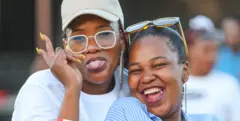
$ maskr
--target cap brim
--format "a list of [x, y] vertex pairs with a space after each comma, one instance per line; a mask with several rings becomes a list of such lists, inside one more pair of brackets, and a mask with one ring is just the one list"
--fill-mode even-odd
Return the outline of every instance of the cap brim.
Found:
[[87, 9], [77, 12], [68, 18], [67, 21], [65, 21], [62, 25], [62, 30], [66, 29], [66, 28], [73, 20], [79, 16], [87, 14], [95, 15], [107, 20], [111, 22], [115, 22], [119, 20], [119, 19], [120, 18], [115, 15], [106, 11], [97, 9]]

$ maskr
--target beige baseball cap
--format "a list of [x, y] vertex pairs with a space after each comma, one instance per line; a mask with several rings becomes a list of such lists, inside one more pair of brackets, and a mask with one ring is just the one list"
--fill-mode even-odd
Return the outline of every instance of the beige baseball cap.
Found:
[[123, 27], [124, 23], [124, 19], [122, 10], [120, 4], [118, 0], [63, 0], [61, 7], [62, 26], [62, 30], [64, 30], [73, 20], [79, 16], [86, 14], [90, 14], [98, 16], [111, 22], [116, 22], [119, 20], [120, 20]]

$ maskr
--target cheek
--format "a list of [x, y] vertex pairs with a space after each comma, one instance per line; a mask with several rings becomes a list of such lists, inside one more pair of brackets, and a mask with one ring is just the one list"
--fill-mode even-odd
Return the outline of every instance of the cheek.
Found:
[[202, 49], [198, 48], [195, 53], [197, 55], [194, 55], [198, 57], [199, 58], [203, 58], [201, 57], [205, 56], [205, 52], [204, 48], [200, 48]]
[[180, 88], [182, 88], [179, 81], [175, 80], [171, 80], [174, 82], [169, 83], [169, 84], [166, 90], [165, 91], [166, 97], [164, 101], [165, 103], [164, 102], [165, 106], [165, 110], [172, 111], [176, 109], [176, 107], [177, 109], [179, 105], [181, 105], [182, 96], [181, 95], [182, 91], [181, 91], [182, 89]]
[[176, 97], [176, 94], [177, 96], [180, 91], [180, 81], [177, 79], [173, 77], [169, 77], [169, 79], [170, 81], [166, 83], [167, 91], [168, 95], [172, 97]]
[[118, 62], [118, 61], [120, 57], [121, 48], [119, 43], [115, 43], [117, 44], [113, 47], [114, 48], [108, 49], [105, 51], [108, 58], [110, 60], [114, 63], [114, 62]]
[[162, 80], [166, 87], [165, 93], [166, 93], [167, 98], [171, 98], [167, 100], [171, 101], [177, 102], [177, 101], [180, 96], [181, 92], [181, 90], [182, 86], [180, 85], [182, 84], [181, 81], [182, 77], [178, 70], [178, 69], [172, 67], [168, 67], [170, 68], [163, 70], [160, 72], [158, 72], [158, 74], [161, 80]]
[[140, 77], [130, 76], [129, 77], [128, 81], [129, 79], [128, 83], [131, 91], [131, 96], [133, 96], [140, 100], [143, 104], [144, 102], [144, 100], [141, 93], [139, 92], [138, 88], [140, 84]]
[[181, 87], [182, 89], [180, 82], [177, 80], [171, 80], [174, 81], [170, 84], [169, 85], [168, 90], [167, 88], [168, 93], [167, 91], [169, 97], [175, 100], [172, 100], [172, 101], [176, 102], [177, 99], [178, 101], [178, 99], [181, 95], [181, 89], [182, 91]]
[[132, 91], [137, 91], [138, 86], [140, 81], [139, 82], [139, 77], [129, 75], [128, 81], [129, 79], [128, 83], [131, 90]]
[[164, 97], [161, 104], [157, 106], [150, 108], [149, 107], [149, 111], [153, 112], [153, 114], [160, 116], [165, 116], [170, 114], [168, 113], [175, 112], [177, 108], [178, 110], [179, 105], [181, 105], [181, 85], [180, 76], [176, 74], [178, 74], [179, 73], [175, 73], [178, 71], [173, 71], [167, 70], [161, 73], [161, 79], [165, 85], [166, 89], [165, 87]]

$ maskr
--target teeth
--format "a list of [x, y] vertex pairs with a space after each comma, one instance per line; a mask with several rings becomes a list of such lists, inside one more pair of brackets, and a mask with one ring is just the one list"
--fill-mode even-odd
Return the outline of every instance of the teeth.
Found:
[[159, 88], [151, 88], [144, 91], [145, 96], [146, 95], [158, 92], [163, 93], [163, 91]]

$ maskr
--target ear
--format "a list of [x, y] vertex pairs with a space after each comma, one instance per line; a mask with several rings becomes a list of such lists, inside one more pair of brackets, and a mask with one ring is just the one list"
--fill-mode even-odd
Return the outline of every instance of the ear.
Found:
[[183, 84], [187, 82], [189, 78], [189, 65], [188, 61], [184, 63], [183, 68], [182, 78]]

